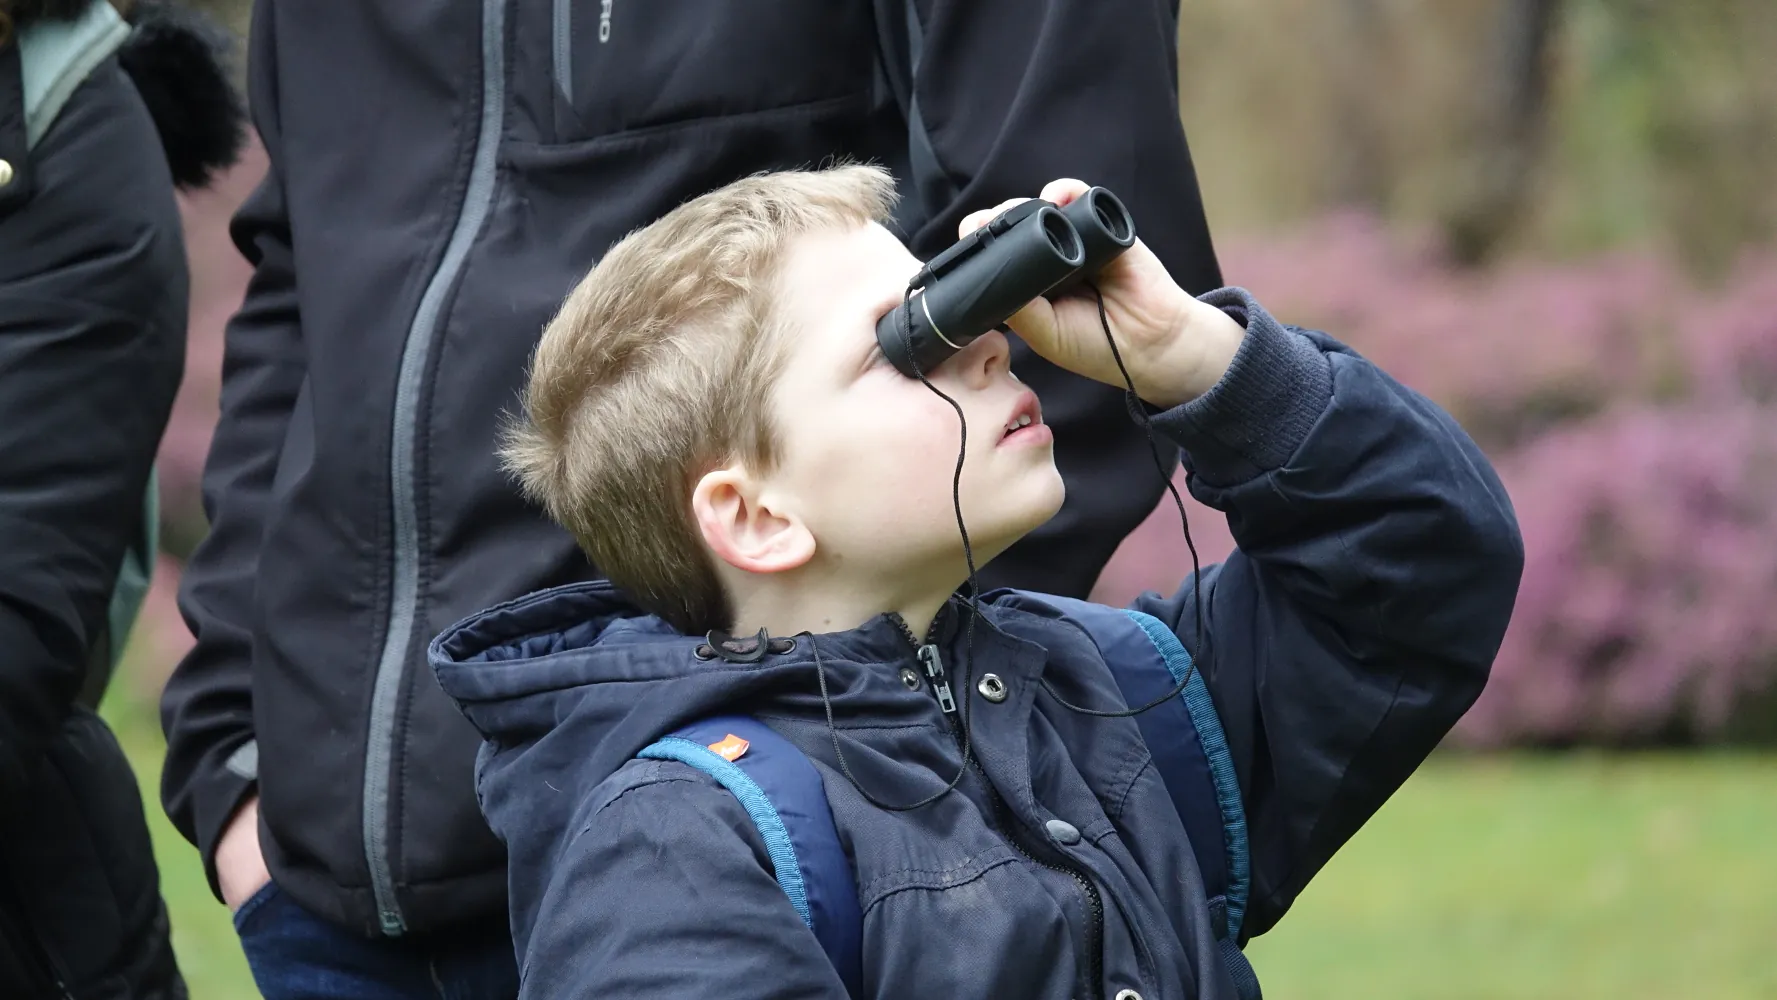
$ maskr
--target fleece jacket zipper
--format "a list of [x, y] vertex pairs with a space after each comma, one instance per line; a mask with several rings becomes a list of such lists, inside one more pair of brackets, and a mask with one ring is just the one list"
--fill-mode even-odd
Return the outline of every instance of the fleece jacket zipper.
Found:
[[391, 786], [398, 704], [410, 658], [409, 651], [418, 613], [420, 540], [416, 505], [415, 456], [420, 428], [418, 413], [431, 348], [442, 326], [444, 306], [489, 211], [495, 190], [498, 146], [505, 102], [505, 0], [483, 0], [481, 7], [481, 104], [473, 157], [464, 197], [439, 265], [424, 290], [405, 340], [399, 371], [391, 429], [390, 468], [392, 543], [391, 581], [385, 641], [374, 676], [363, 785], [362, 831], [366, 858], [381, 930], [387, 936], [398, 936], [407, 929], [395, 892], [389, 845]]

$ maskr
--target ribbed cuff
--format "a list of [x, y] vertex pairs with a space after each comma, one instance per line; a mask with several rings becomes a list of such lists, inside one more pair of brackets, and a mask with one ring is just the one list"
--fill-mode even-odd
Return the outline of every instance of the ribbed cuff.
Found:
[[1214, 387], [1196, 399], [1153, 416], [1153, 425], [1174, 440], [1185, 452], [1193, 472], [1208, 485], [1230, 487], [1281, 467], [1292, 456], [1332, 399], [1332, 374], [1329, 361], [1309, 339], [1280, 325], [1245, 289], [1229, 287], [1205, 293], [1199, 300], [1219, 308], [1246, 327], [1246, 335], [1230, 367]]

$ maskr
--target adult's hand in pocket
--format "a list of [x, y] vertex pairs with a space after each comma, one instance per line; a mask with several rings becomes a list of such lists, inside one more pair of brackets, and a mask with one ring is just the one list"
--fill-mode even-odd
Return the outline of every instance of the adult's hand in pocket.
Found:
[[233, 913], [271, 880], [259, 845], [257, 815], [258, 801], [255, 795], [241, 805], [218, 841], [215, 854], [218, 882], [225, 905]]

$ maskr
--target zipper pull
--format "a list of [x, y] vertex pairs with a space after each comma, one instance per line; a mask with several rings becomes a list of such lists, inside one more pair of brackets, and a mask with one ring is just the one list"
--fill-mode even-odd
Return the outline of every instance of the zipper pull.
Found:
[[952, 692], [947, 680], [945, 670], [938, 647], [930, 643], [919, 647], [916, 653], [916, 658], [924, 667], [942, 712], [948, 715], [953, 715], [957, 709]]

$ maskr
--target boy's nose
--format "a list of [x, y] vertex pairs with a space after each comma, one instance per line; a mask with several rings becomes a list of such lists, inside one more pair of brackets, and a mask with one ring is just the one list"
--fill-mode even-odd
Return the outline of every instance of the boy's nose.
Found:
[[997, 330], [991, 330], [976, 339], [956, 354], [949, 362], [958, 377], [974, 388], [984, 387], [1000, 372], [1009, 368], [1009, 343], [1005, 335]]

